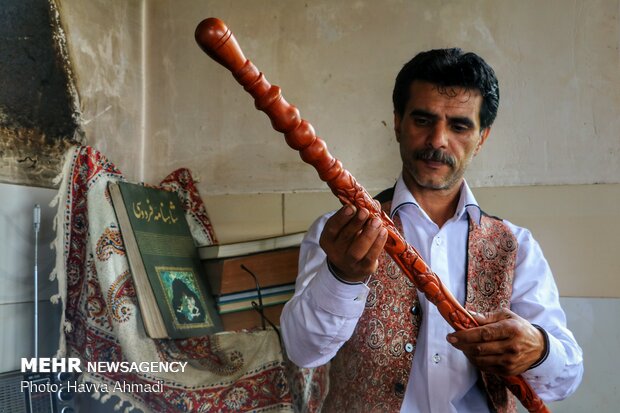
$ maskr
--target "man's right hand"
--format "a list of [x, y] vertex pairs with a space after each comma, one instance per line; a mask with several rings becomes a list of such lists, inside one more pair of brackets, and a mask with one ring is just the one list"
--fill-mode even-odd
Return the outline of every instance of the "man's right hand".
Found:
[[363, 281], [377, 269], [379, 256], [387, 239], [388, 232], [382, 225], [381, 218], [369, 218], [369, 212], [365, 209], [356, 210], [353, 205], [346, 205], [329, 218], [325, 225], [320, 238], [320, 245], [326, 254], [332, 268], [341, 279], [353, 282]]

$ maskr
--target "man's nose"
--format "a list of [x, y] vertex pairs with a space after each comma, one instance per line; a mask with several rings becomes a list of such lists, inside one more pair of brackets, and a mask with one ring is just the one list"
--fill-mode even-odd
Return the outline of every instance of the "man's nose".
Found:
[[437, 122], [434, 126], [429, 132], [429, 134], [427, 137], [427, 145], [432, 148], [435, 149], [443, 148], [447, 146], [448, 138], [448, 130], [446, 125], [441, 122]]

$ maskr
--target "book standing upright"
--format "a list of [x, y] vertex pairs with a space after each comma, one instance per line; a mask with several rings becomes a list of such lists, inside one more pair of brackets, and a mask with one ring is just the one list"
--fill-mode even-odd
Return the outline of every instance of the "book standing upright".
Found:
[[152, 338], [183, 338], [211, 334], [222, 330], [221, 320], [216, 310], [193, 239], [178, 197], [175, 193], [150, 187], [123, 182], [109, 183], [109, 191], [117, 217], [134, 281], [139, 305], [146, 332]]

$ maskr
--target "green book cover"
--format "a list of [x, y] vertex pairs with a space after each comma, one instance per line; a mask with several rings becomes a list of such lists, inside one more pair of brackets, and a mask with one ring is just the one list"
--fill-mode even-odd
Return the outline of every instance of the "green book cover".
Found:
[[147, 334], [154, 338], [182, 338], [212, 334], [222, 330], [221, 321], [215, 307], [214, 300], [209, 290], [192, 236], [177, 194], [172, 192], [131, 183], [120, 182], [110, 184], [110, 193], [117, 216], [135, 283], [139, 303]]

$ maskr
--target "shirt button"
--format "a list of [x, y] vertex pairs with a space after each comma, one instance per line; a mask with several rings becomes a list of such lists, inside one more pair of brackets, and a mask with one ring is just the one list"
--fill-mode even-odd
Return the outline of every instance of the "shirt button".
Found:
[[440, 355], [436, 353], [436, 354], [432, 356], [432, 361], [436, 364], [440, 362], [441, 360], [441, 359]]
[[439, 246], [442, 244], [442, 241], [440, 237], [436, 237], [435, 239], [435, 243], [438, 247]]
[[404, 396], [405, 389], [405, 385], [403, 383], [397, 382], [394, 386], [395, 394], [401, 397]]
[[406, 343], [405, 347], [405, 351], [409, 353], [411, 353], [414, 349], [414, 347], [412, 343]]

